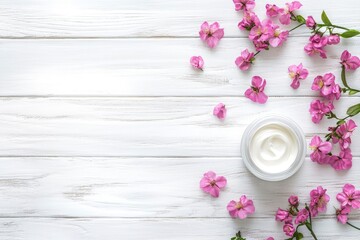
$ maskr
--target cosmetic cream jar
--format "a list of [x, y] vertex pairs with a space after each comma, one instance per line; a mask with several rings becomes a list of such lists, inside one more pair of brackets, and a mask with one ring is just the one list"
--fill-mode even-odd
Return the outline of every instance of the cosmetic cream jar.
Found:
[[258, 178], [269, 181], [279, 181], [288, 178], [298, 171], [304, 161], [307, 148], [305, 137], [301, 129], [295, 121], [285, 117], [272, 115], [270, 116], [266, 116], [254, 121], [247, 127], [243, 135], [241, 145], [242, 158], [248, 170]]

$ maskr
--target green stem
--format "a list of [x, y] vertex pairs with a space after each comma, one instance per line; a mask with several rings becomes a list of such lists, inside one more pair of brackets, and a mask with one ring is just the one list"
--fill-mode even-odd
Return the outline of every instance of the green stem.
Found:
[[360, 230], [360, 228], [355, 226], [348, 222], [345, 223], [347, 224], [354, 228], [358, 230]]
[[350, 29], [336, 25], [331, 25], [321, 24], [317, 24], [317, 25], [322, 27], [325, 26], [330, 27], [337, 28], [345, 30], [350, 30]]
[[260, 53], [262, 51], [257, 51], [254, 55], [254, 57]]
[[311, 223], [310, 222], [311, 227], [310, 227], [306, 224], [305, 224], [308, 229], [315, 240], [318, 240], [314, 232], [313, 232]]
[[347, 90], [352, 91], [358, 93], [360, 92], [360, 90], [355, 89], [350, 87], [347, 82], [346, 77], [346, 71], [344, 66], [342, 65], [341, 77], [343, 85], [345, 86]]
[[290, 32], [300, 27], [306, 23], [302, 23], [289, 30], [289, 32]]

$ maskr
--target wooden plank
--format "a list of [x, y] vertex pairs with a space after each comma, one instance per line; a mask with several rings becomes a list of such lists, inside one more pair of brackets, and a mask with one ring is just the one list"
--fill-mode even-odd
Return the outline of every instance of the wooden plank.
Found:
[[[140, 98], [132, 98], [0, 98], [0, 132], [2, 137], [0, 141], [0, 156], [240, 156], [240, 144], [243, 131], [251, 121], [265, 114], [280, 114], [290, 117], [300, 124], [308, 140], [315, 134], [327, 134], [327, 127], [336, 123], [326, 119], [318, 125], [312, 123], [308, 110], [312, 98], [307, 97], [301, 98], [276, 97], [270, 98], [265, 105], [255, 104], [246, 98], [234, 97], [204, 97], [192, 98], [188, 97]], [[220, 102], [226, 103], [228, 110], [228, 118], [222, 122], [212, 115], [213, 107]], [[348, 106], [358, 103], [358, 98], [344, 98], [336, 104], [337, 115], [343, 116]], [[358, 129], [353, 136], [354, 145], [352, 149], [354, 155], [360, 155], [360, 149], [357, 144], [360, 140], [360, 135]], [[359, 121], [359, 116], [355, 116], [355, 120]]]
[[[199, 25], [204, 21], [218, 21], [225, 29], [225, 37], [246, 36], [240, 32], [237, 25], [241, 18], [241, 14], [235, 11], [232, 1], [204, 0], [163, 1], [159, 0], [140, 0], [136, 1], [126, 0], [119, 1], [115, 0], [95, 0], [91, 1], [85, 0], [69, 1], [25, 0], [1, 0], [0, 5], [1, 10], [0, 19], [0, 37], [51, 37], [139, 37], [198, 36]], [[319, 21], [322, 10], [326, 10], [332, 22], [350, 28], [358, 28], [360, 20], [359, 16], [360, 6], [357, 0], [335, 1], [320, 0], [316, 1], [308, 0], [302, 0], [304, 7], [297, 12], [305, 16], [312, 15]], [[265, 5], [268, 1], [256, 0], [257, 6], [255, 10], [261, 18], [265, 18]], [[296, 35], [309, 34], [309, 30], [304, 27], [293, 33]], [[285, 1], [279, 0], [270, 1], [283, 7]]]
[[[269, 218], [273, 220], [277, 207], [287, 207], [287, 198], [292, 194], [298, 194], [303, 204], [310, 200], [309, 191], [320, 185], [327, 189], [331, 199], [327, 213], [321, 214], [321, 218], [332, 218], [334, 214], [333, 206], [339, 206], [335, 197], [345, 183], [351, 183], [360, 188], [360, 158], [355, 156], [353, 168], [347, 172], [337, 172], [330, 167], [317, 165], [307, 158], [303, 166], [296, 175], [284, 181], [278, 182], [266, 182], [258, 179], [248, 172], [242, 162], [241, 158], [228, 158], [224, 157], [212, 158], [92, 158], [58, 157], [21, 157], [17, 158], [1, 157], [0, 164], [7, 167], [0, 168], [0, 217], [88, 217], [92, 218], [107, 217], [152, 217], [157, 218], [168, 217], [175, 218], [179, 217], [188, 218], [225, 218], [229, 217], [226, 206], [230, 200], [237, 199], [244, 194], [253, 199], [257, 212], [250, 218]], [[204, 172], [212, 170], [228, 178], [228, 185], [221, 193], [219, 198], [215, 199], [202, 192], [199, 186], [199, 182]], [[350, 218], [360, 220], [360, 211], [354, 211]]]
[[[127, 96], [241, 96], [249, 86], [252, 76], [259, 75], [268, 80], [266, 91], [270, 96], [293, 96], [316, 95], [310, 88], [315, 76], [333, 71], [340, 83], [340, 54], [346, 48], [355, 55], [360, 55], [357, 47], [360, 43], [360, 38], [345, 40], [343, 45], [329, 47], [329, 58], [325, 61], [318, 57], [310, 58], [304, 53], [303, 46], [308, 42], [307, 38], [295, 38], [290, 40], [280, 50], [273, 49], [258, 56], [254, 65], [249, 72], [242, 72], [235, 66], [234, 61], [241, 51], [251, 45], [247, 39], [224, 39], [217, 49], [212, 51], [207, 48], [197, 39], [149, 39], [73, 40], [0, 40], [0, 51], [2, 71], [0, 73], [0, 96], [19, 96], [23, 95], [32, 96]], [[291, 81], [288, 75], [288, 65], [302, 63], [311, 73], [298, 90], [293, 90], [290, 86]], [[193, 55], [202, 55], [205, 60], [205, 71], [201, 72], [193, 70], [189, 63], [189, 58]], [[360, 88], [360, 70], [348, 74], [349, 84], [355, 88]]]
[[[247, 240], [262, 240], [272, 235], [276, 239], [284, 239], [285, 235], [282, 232], [281, 224], [277, 223], [272, 219], [256, 219], [240, 221], [235, 221], [231, 219], [45, 219], [9, 219], [0, 219], [1, 228], [0, 235], [1, 239], [22, 240], [46, 240], [50, 239], [55, 240], [79, 240], [118, 239], [135, 240], [146, 237], [149, 240], [166, 240], [170, 238], [176, 240], [182, 240], [186, 239], [199, 240], [207, 239], [207, 240], [230, 239], [240, 228]], [[358, 239], [358, 231], [350, 227], [338, 223], [332, 219], [317, 220], [314, 221], [314, 229], [319, 239], [332, 239], [353, 240]], [[304, 240], [308, 240], [313, 239], [305, 228], [304, 231]], [[360, 225], [360, 220], [355, 220], [354, 224]]]

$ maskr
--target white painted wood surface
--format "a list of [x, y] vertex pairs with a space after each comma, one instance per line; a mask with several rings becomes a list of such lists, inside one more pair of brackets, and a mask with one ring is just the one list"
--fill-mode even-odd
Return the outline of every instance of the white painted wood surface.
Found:
[[[275, 113], [291, 117], [302, 126], [308, 141], [315, 134], [325, 134], [331, 121], [325, 120], [319, 125], [312, 124], [308, 113], [309, 103], [317, 95], [309, 89], [313, 78], [319, 74], [334, 72], [340, 82], [339, 57], [344, 48], [359, 56], [360, 38], [344, 40], [341, 45], [329, 47], [329, 59], [308, 58], [302, 50], [309, 36], [305, 28], [294, 32], [282, 48], [260, 54], [251, 70], [247, 73], [239, 72], [233, 61], [244, 48], [252, 46], [236, 26], [242, 15], [234, 11], [232, 1], [202, 0], [165, 1], [161, 0], [15, 0], [0, 0], [0, 165], [0, 240], [53, 240], [147, 239], [151, 240], [174, 239], [214, 240], [229, 239], [237, 230], [242, 230], [248, 239], [263, 239], [268, 236], [284, 239], [280, 225], [273, 220], [277, 207], [285, 207], [289, 194], [299, 194], [301, 200], [306, 201], [309, 197], [309, 190], [319, 185], [326, 187], [332, 199], [327, 213], [319, 216], [314, 227], [320, 239], [359, 239], [359, 232], [337, 223], [334, 217], [335, 195], [347, 181], [360, 187], [360, 130], [356, 131], [353, 138], [354, 165], [350, 171], [338, 173], [329, 167], [316, 165], [307, 157], [304, 165], [296, 175], [281, 183], [268, 183], [256, 179], [243, 167], [239, 146], [243, 130], [254, 119], [264, 114]], [[302, 0], [304, 6], [300, 13], [318, 18], [324, 8], [334, 23], [356, 29], [360, 28], [360, 2], [355, 0], [337, 1], [318, 1]], [[197, 37], [199, 26], [204, 20], [217, 21], [225, 28], [225, 37], [216, 49], [210, 51]], [[213, 199], [201, 192], [198, 186], [202, 174], [209, 169], [227, 177], [229, 182], [219, 199]], [[257, 212], [248, 219], [242, 221], [230, 219], [225, 204], [245, 193], [254, 199]], [[270, 97], [266, 105], [257, 105], [244, 98], [243, 94], [255, 73], [269, 80], [266, 91]], [[296, 92], [290, 88], [287, 66], [301, 62], [309, 69], [310, 75]], [[222, 122], [212, 116], [212, 107], [219, 102], [226, 103], [229, 116]], [[188, 64], [191, 55], [203, 55], [206, 64], [204, 72], [195, 72]], [[343, 97], [336, 105], [338, 114], [343, 116], [347, 106], [358, 103], [360, 97]], [[360, 89], [360, 71], [349, 74], [349, 84]], [[256, 0], [256, 10], [263, 17], [265, 0]], [[360, 226], [360, 211], [351, 214], [351, 221]], [[282, 5], [286, 1], [269, 1]]]

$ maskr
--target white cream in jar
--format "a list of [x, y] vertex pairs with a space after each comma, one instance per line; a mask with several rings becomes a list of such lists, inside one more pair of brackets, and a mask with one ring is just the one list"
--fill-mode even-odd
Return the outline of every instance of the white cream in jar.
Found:
[[259, 168], [270, 173], [278, 173], [287, 170], [294, 162], [296, 158], [298, 151], [298, 146], [295, 135], [291, 129], [286, 126], [274, 123], [263, 126], [256, 130], [251, 140], [249, 145], [250, 149], [249, 150], [251, 158], [255, 165]]
[[255, 121], [248, 126], [243, 135], [241, 147], [243, 160], [247, 168], [256, 176], [262, 179], [272, 181], [278, 181], [289, 177], [295, 173], [301, 166], [304, 160], [306, 152], [306, 143], [304, 135], [300, 127], [295, 122], [290, 119], [278, 116], [268, 116]]

